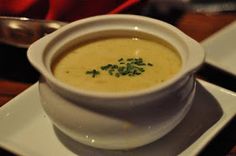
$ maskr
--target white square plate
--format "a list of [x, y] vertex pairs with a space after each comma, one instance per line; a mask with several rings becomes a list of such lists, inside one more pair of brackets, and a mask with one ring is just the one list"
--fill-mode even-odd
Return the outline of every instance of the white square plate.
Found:
[[4, 106], [0, 108], [0, 146], [20, 155], [31, 156], [48, 156], [46, 155], [69, 156], [77, 155], [84, 156], [90, 155], [103, 156], [128, 156], [133, 155], [138, 156], [149, 155], [147, 156], [166, 155], [175, 155], [179, 154], [183, 156], [197, 155], [207, 144], [236, 114], [236, 94], [232, 92], [198, 79], [196, 95], [192, 108], [183, 121], [171, 132], [159, 140], [153, 143], [137, 149], [126, 151], [110, 151], [92, 148], [73, 141], [66, 136], [51, 124], [51, 123], [41, 107], [40, 102], [37, 83], [12, 100]]
[[206, 52], [206, 62], [211, 65], [215, 67], [233, 75], [236, 76], [236, 21], [235, 21], [230, 24], [221, 30], [215, 33], [211, 36], [202, 42], [202, 46], [203, 46]]

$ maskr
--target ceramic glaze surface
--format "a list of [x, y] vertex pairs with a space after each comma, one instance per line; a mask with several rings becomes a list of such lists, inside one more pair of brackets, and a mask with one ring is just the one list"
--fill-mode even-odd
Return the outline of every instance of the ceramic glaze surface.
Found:
[[[156, 101], [151, 102], [143, 106], [121, 111], [108, 111], [81, 107], [82, 104], [66, 99], [54, 92], [46, 83], [44, 78], [41, 78], [39, 85], [39, 92], [41, 97], [42, 105], [44, 109], [55, 125], [58, 128], [73, 139], [78, 141], [84, 144], [98, 148], [113, 149], [130, 149], [139, 147], [161, 138], [169, 132], [181, 122], [191, 107], [195, 92], [195, 80], [191, 76], [182, 87], [161, 98]], [[171, 100], [167, 98], [171, 96]], [[161, 105], [157, 105], [158, 101]]]

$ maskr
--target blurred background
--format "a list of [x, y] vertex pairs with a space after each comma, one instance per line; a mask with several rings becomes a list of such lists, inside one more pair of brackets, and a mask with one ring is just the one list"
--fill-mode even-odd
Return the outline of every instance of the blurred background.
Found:
[[[39, 38], [59, 28], [69, 22], [92, 16], [106, 14], [118, 14], [116, 13], [142, 15], [165, 21], [175, 26], [191, 37], [200, 42], [232, 22], [236, 20], [236, 0], [101, 0], [97, 1], [93, 0], [0, 0], [0, 106], [6, 103], [38, 80], [39, 76], [38, 72], [31, 67], [26, 57], [26, 52], [29, 45]], [[213, 142], [205, 149], [202, 155], [213, 155], [217, 151], [217, 155], [236, 155], [236, 136], [235, 119]], [[201, 78], [236, 92], [236, 78], [205, 63], [203, 68], [197, 73], [197, 77]], [[220, 147], [225, 146], [225, 148]]]
[[[32, 83], [38, 81], [38, 74], [29, 64], [26, 58], [26, 52], [27, 48], [31, 43], [44, 35], [58, 29], [66, 23], [59, 24], [58, 23], [47, 23], [46, 20], [55, 20], [65, 22], [71, 22], [83, 18], [97, 15], [121, 13], [142, 15], [165, 21], [179, 28], [198, 41], [202, 40], [224, 25], [226, 25], [235, 19], [236, 1], [234, 0], [101, 0], [97, 1], [89, 0], [9, 0], [0, 0], [0, 16], [8, 16], [0, 18], [0, 79], [5, 79], [19, 81], [28, 83]], [[222, 23], [215, 26], [213, 22], [217, 16], [224, 16], [228, 19]], [[23, 17], [25, 18], [13, 19], [8, 17]], [[46, 21], [36, 21], [31, 19], [40, 19]]]

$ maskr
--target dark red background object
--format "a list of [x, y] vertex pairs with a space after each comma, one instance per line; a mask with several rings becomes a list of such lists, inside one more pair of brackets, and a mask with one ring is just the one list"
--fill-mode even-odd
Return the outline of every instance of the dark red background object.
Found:
[[33, 18], [42, 19], [56, 20], [67, 21], [72, 21], [86, 17], [98, 15], [112, 13], [118, 13], [127, 8], [139, 2], [139, 0], [0, 0], [0, 16], [13, 16]]

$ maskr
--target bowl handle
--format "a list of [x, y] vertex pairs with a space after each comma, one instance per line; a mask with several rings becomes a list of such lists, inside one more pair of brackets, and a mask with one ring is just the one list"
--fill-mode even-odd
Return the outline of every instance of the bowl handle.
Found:
[[46, 73], [47, 70], [45, 65], [44, 62], [45, 64], [44, 56], [44, 52], [47, 46], [46, 46], [48, 42], [49, 42], [52, 35], [50, 34], [48, 34], [48, 35], [38, 40], [32, 44], [30, 46], [27, 51], [27, 57], [32, 66], [38, 70], [41, 74]]
[[186, 40], [189, 44], [189, 53], [186, 64], [186, 73], [188, 74], [195, 73], [201, 66], [203, 64], [205, 60], [205, 52], [203, 48], [200, 43], [199, 43], [193, 39], [189, 37], [186, 34]]

